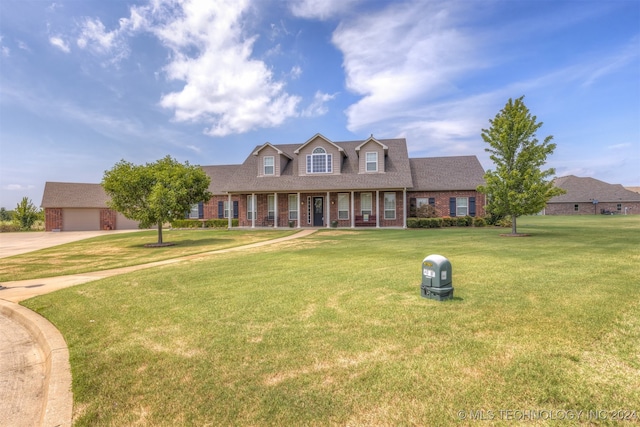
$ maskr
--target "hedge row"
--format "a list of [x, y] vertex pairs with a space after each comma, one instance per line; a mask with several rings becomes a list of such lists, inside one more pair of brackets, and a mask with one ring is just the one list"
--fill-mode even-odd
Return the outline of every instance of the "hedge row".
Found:
[[[171, 223], [172, 228], [227, 228], [229, 223], [228, 224], [228, 219], [211, 219], [203, 221], [199, 220], [189, 219], [182, 220], [176, 220]], [[232, 219], [232, 226], [238, 226], [238, 219]]]
[[486, 225], [486, 221], [482, 218], [475, 218], [468, 216], [462, 217], [453, 217], [431, 218], [407, 218], [407, 228], [430, 228], [453, 227], [469, 227], [467, 226], [483, 227]]

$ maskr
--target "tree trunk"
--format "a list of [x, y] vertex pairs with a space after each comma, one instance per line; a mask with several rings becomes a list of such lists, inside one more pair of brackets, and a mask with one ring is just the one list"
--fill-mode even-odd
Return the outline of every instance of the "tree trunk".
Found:
[[512, 234], [517, 234], [517, 230], [516, 223], [517, 217], [514, 215], [511, 216], [512, 220]]
[[163, 243], [162, 232], [162, 223], [158, 223], [158, 244], [162, 244]]

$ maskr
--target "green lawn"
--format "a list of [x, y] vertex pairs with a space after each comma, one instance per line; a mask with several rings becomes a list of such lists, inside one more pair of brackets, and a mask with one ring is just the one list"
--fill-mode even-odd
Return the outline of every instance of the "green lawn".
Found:
[[157, 243], [157, 231], [153, 230], [102, 236], [70, 243], [7, 258], [0, 260], [0, 282], [74, 274], [130, 266], [249, 244], [294, 234], [296, 230], [285, 229], [275, 230], [254, 230], [198, 229], [178, 230], [163, 230], [164, 241], [176, 244], [173, 246], [154, 248], [145, 247], [145, 244]]
[[[76, 425], [421, 425], [476, 424], [460, 415], [494, 418], [482, 425], [513, 424], [518, 413], [501, 411], [549, 411], [541, 414], [568, 414], [554, 411], [583, 411], [579, 420], [584, 424], [615, 424], [610, 413], [588, 411], [640, 410], [640, 216], [597, 216], [589, 217], [521, 217], [518, 231], [532, 235], [525, 238], [499, 237], [502, 230], [488, 227], [416, 230], [321, 230], [306, 238], [242, 252], [219, 254], [189, 263], [146, 270], [70, 288], [23, 303], [47, 317], [61, 330], [70, 348]], [[438, 253], [451, 259], [455, 300], [440, 302], [420, 298], [421, 262], [425, 256]], [[530, 425], [566, 425], [566, 421], [545, 420]]]

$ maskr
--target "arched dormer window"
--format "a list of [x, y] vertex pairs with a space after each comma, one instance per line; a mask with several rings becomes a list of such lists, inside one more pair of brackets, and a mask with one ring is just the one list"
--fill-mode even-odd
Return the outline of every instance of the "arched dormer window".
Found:
[[318, 147], [313, 150], [312, 154], [307, 155], [306, 159], [307, 165], [307, 174], [322, 173], [332, 173], [332, 155], [327, 153], [325, 149], [321, 147]]

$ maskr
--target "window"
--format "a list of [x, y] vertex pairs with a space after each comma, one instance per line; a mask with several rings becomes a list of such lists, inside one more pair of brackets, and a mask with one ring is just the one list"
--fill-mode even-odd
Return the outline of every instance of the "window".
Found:
[[622, 209], [622, 204], [617, 204], [617, 211], [621, 211]]
[[290, 220], [297, 220], [298, 212], [298, 204], [297, 195], [295, 194], [290, 194], [288, 197], [289, 219]]
[[197, 203], [192, 205], [191, 206], [189, 214], [189, 219], [198, 219], [199, 217], [199, 204]]
[[361, 193], [361, 214], [364, 215], [371, 215], [372, 213], [372, 194], [370, 193]]
[[579, 211], [579, 206], [580, 205], [576, 204], [574, 206], [574, 211], [577, 211], [575, 212]]
[[384, 219], [396, 219], [396, 193], [384, 193]]
[[378, 153], [376, 152], [367, 152], [366, 155], [366, 171], [369, 172], [377, 172], [378, 170]]
[[467, 216], [468, 214], [468, 198], [456, 198], [456, 216]]
[[224, 201], [224, 218], [229, 218], [229, 203], [228, 201]]
[[264, 170], [264, 175], [274, 175], [274, 157], [272, 156], [266, 156], [263, 158]]
[[326, 153], [325, 149], [321, 147], [316, 147], [311, 155], [307, 155], [307, 173], [332, 173], [332, 155]]
[[345, 219], [349, 219], [349, 194], [347, 193], [339, 193], [338, 196], [338, 219], [345, 220]]
[[308, 224], [311, 224], [312, 220], [312, 210], [311, 199], [310, 195], [307, 199], [307, 208]]
[[253, 196], [248, 194], [247, 199], [247, 218], [248, 220], [252, 220], [254, 218], [255, 214], [255, 208], [253, 205]]
[[268, 214], [268, 218], [269, 220], [273, 220], [275, 216], [274, 206], [275, 204], [274, 194], [270, 194], [267, 196]]
[[429, 204], [429, 198], [416, 198], [416, 207], [419, 208], [422, 206]]

